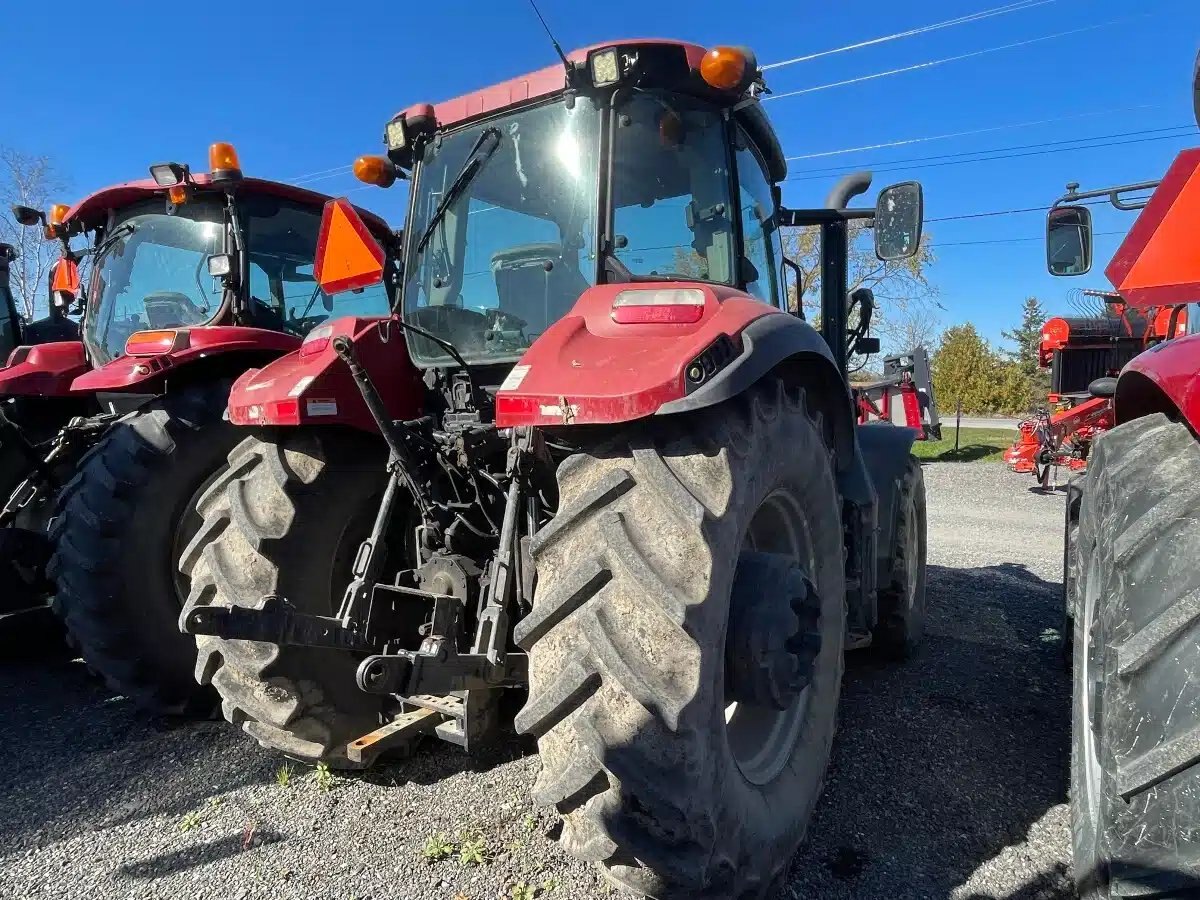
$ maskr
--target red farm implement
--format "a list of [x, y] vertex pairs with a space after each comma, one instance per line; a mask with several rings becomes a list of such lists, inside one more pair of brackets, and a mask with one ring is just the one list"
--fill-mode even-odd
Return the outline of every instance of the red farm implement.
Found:
[[1115, 292], [1083, 291], [1087, 295], [1104, 299], [1105, 307], [1101, 316], [1053, 317], [1043, 325], [1039, 355], [1040, 366], [1050, 372], [1050, 389], [1046, 406], [1019, 424], [1017, 438], [1003, 457], [1013, 472], [1032, 474], [1043, 488], [1048, 490], [1059, 467], [1074, 472], [1085, 469], [1094, 437], [1113, 426], [1112, 402], [1108, 396], [1095, 396], [1105, 390], [1106, 379], [1112, 379], [1135, 355], [1170, 336], [1177, 336], [1187, 331], [1187, 310], [1160, 309], [1147, 312], [1128, 307]]
[[867, 382], [854, 382], [852, 386], [859, 424], [881, 421], [909, 428], [917, 432], [917, 440], [941, 440], [941, 423], [934, 393], [928, 355], [922, 346], [906, 352], [884, 357], [882, 378]]

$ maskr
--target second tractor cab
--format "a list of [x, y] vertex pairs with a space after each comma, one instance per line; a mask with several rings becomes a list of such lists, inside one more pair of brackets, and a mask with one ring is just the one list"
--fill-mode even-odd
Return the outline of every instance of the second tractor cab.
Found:
[[[469, 748], [496, 737], [506, 688], [528, 696], [512, 725], [537, 738], [543, 768], [533, 794], [564, 815], [563, 844], [624, 886], [650, 896], [763, 896], [784, 871], [816, 804], [833, 736], [845, 647], [871, 645], [902, 655], [921, 638], [924, 613], [926, 499], [909, 429], [857, 424], [847, 379], [847, 220], [871, 219], [880, 258], [911, 256], [920, 247], [921, 187], [911, 183], [885, 189], [874, 208], [845, 208], [871, 185], [868, 174], [843, 180], [821, 209], [783, 210], [784, 155], [759, 101], [762, 75], [749, 51], [665, 41], [629, 41], [564, 54], [564, 63], [450, 102], [413, 106], [386, 124], [387, 155], [357, 161], [359, 178], [381, 185], [412, 179], [400, 309], [388, 319], [343, 318], [311, 333], [299, 351], [240, 377], [230, 394], [230, 421], [260, 427], [231, 453], [229, 469], [201, 495], [203, 522], [181, 560], [192, 590], [179, 624], [199, 637], [198, 678], [221, 691], [224, 714], [263, 744], [308, 761], [359, 767], [428, 733]], [[820, 226], [824, 261], [822, 331], [788, 312], [781, 226]], [[338, 203], [330, 207], [316, 266], [323, 284], [370, 282], [379, 253]]]
[[[43, 589], [52, 593], [52, 606], [89, 665], [124, 695], [154, 712], [181, 713], [196, 707], [211, 709], [213, 698], [192, 679], [194, 645], [174, 625], [188, 591], [187, 579], [178, 574], [177, 558], [200, 525], [195, 503], [241, 435], [223, 419], [230, 385], [242, 372], [298, 348], [306, 334], [336, 314], [386, 314], [389, 309], [390, 269], [375, 285], [334, 299], [319, 287], [312, 266], [326, 196], [285, 184], [245, 177], [231, 145], [213, 144], [208, 174], [193, 174], [185, 164], [152, 165], [150, 179], [106, 188], [51, 219], [58, 236], [89, 235], [91, 269], [79, 342], [16, 348], [0, 373], [0, 392], [59, 394], [92, 403], [91, 414], [78, 416], [36, 449], [23, 481], [5, 500], [0, 522], [10, 554], [3, 560], [7, 595], [17, 583], [32, 606], [43, 602]], [[396, 238], [381, 219], [362, 213], [363, 228], [388, 249]]]

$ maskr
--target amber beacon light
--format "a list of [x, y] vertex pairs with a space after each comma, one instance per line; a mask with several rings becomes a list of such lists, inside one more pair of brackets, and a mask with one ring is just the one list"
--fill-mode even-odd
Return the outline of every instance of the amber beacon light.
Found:
[[737, 48], [725, 46], [718, 46], [708, 51], [702, 59], [700, 66], [701, 77], [709, 86], [721, 90], [732, 90], [742, 85], [747, 74], [748, 62], [745, 52]]

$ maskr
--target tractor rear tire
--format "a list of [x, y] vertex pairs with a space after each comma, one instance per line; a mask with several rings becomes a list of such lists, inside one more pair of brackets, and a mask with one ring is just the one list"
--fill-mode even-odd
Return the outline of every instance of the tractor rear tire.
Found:
[[[568, 458], [559, 468], [560, 501], [557, 516], [533, 538], [538, 581], [532, 611], [515, 627], [515, 641], [530, 652], [530, 697], [515, 724], [537, 738], [543, 768], [534, 788], [535, 802], [555, 805], [565, 820], [561, 842], [573, 855], [599, 864], [609, 880], [651, 897], [767, 897], [800, 842], [823, 785], [834, 729], [843, 666], [845, 599], [841, 506], [820, 413], [808, 410], [804, 394], [768, 378], [745, 395], [700, 413], [632, 425], [610, 441]], [[809, 688], [780, 714], [752, 701], [730, 705], [727, 678], [738, 669], [730, 622], [751, 601], [789, 603], [778, 576], [799, 565], [815, 585], [807, 639]]]
[[[303, 612], [327, 616], [335, 614], [352, 576], [352, 563], [362, 540], [368, 536], [386, 473], [381, 442], [359, 433], [331, 429], [282, 430], [245, 439], [230, 454], [228, 468], [199, 501], [203, 523], [180, 561], [192, 585], [183, 616], [199, 605], [256, 607], [264, 595], [275, 593]], [[359, 768], [346, 757], [346, 745], [381, 725], [381, 698], [359, 690], [355, 673], [361, 657], [349, 651], [290, 646], [199, 636], [195, 679], [219, 691], [225, 719], [245, 730], [263, 746], [308, 763], [323, 762], [334, 768]]]
[[206, 715], [215, 708], [215, 694], [197, 686], [192, 676], [195, 648], [193, 639], [178, 632], [177, 622], [187, 588], [176, 575], [179, 552], [198, 523], [194, 504], [203, 485], [219, 471], [240, 433], [223, 419], [229, 384], [218, 382], [168, 394], [117, 421], [85, 455], [57, 500], [49, 531], [54, 550], [47, 571], [56, 588], [51, 605], [86, 662], [111, 688], [151, 713], [166, 715]]
[[878, 623], [874, 631], [873, 646], [892, 658], [903, 659], [911, 655], [923, 636], [926, 614], [927, 511], [923, 471], [918, 460], [910, 455], [900, 487], [892, 559], [891, 579], [878, 592]]
[[1200, 886], [1200, 681], [1200, 591], [1200, 521], [1194, 514], [1200, 477], [1200, 447], [1186, 426], [1158, 414], [1115, 427], [1095, 443], [1082, 500], [1077, 552], [1081, 582], [1075, 619], [1071, 793], [1075, 878], [1082, 900], [1108, 900], [1125, 897], [1193, 897]]

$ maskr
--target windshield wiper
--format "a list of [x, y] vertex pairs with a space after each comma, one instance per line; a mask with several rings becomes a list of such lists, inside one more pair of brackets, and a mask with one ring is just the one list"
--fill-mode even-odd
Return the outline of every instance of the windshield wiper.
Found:
[[[491, 126], [482, 132], [469, 153], [466, 161], [447, 189], [415, 247], [418, 254], [422, 252], [447, 212], [470, 183], [499, 146], [502, 135], [499, 129]], [[492, 139], [490, 145], [484, 148], [490, 137]]]
[[127, 222], [114, 229], [103, 242], [92, 251], [93, 257], [93, 265], [98, 264], [102, 257], [116, 244], [118, 240], [125, 238], [133, 234], [136, 229], [136, 225], [131, 222]]

